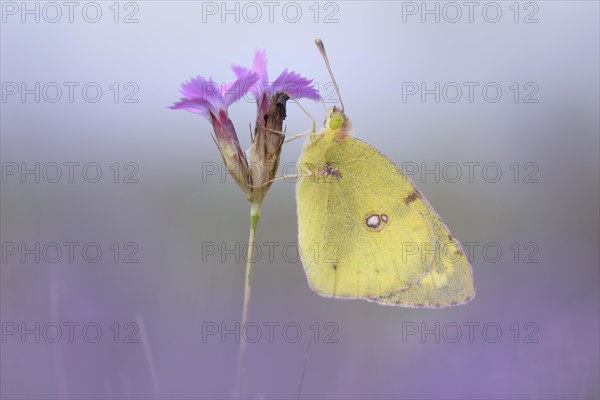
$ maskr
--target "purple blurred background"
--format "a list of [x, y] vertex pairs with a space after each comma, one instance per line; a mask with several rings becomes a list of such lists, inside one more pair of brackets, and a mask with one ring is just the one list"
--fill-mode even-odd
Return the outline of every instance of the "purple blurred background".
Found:
[[[270, 77], [287, 67], [315, 79], [331, 102], [328, 74], [312, 41], [323, 38], [357, 136], [385, 152], [393, 160], [416, 173], [411, 175], [459, 240], [470, 244], [478, 295], [465, 307], [436, 310], [391, 308], [364, 302], [323, 299], [310, 291], [295, 251], [297, 228], [293, 182], [277, 182], [264, 202], [257, 240], [263, 252], [256, 264], [249, 318], [263, 335], [248, 346], [244, 398], [296, 398], [308, 343], [311, 339], [300, 398], [599, 398], [599, 381], [599, 27], [597, 2], [481, 2], [475, 8], [470, 22], [468, 6], [431, 2], [278, 2], [272, 12], [263, 3], [138, 1], [77, 3], [70, 23], [68, 6], [32, 3], [2, 2], [1, 49], [1, 225], [0, 308], [2, 324], [0, 390], [1, 398], [136, 398], [230, 398], [234, 389], [238, 346], [232, 333], [221, 335], [222, 328], [233, 330], [240, 318], [243, 295], [243, 247], [247, 238], [249, 206], [232, 179], [209, 174], [221, 161], [207, 121], [195, 115], [165, 108], [179, 98], [178, 84], [195, 75], [213, 76], [218, 82], [231, 79], [230, 63], [249, 65], [255, 48], [267, 49]], [[248, 146], [248, 121], [254, 122], [255, 105], [244, 101], [232, 107], [231, 114], [244, 147]], [[287, 132], [304, 132], [311, 123], [297, 106], [288, 104]], [[281, 165], [294, 162], [302, 150], [301, 140], [285, 146]], [[321, 104], [303, 102], [319, 122], [324, 116]], [[413, 88], [434, 89], [439, 81], [438, 94], [410, 94]], [[468, 99], [468, 82], [476, 82], [473, 100]], [[497, 102], [490, 99], [498, 86], [503, 91]], [[454, 103], [456, 85], [462, 88], [462, 97]], [[476, 165], [471, 180], [468, 165]], [[70, 183], [68, 165], [75, 171]]]

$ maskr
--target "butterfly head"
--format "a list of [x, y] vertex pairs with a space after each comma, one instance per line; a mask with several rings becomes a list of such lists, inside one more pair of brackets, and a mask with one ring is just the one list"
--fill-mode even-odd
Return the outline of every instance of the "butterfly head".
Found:
[[326, 129], [328, 129], [336, 138], [341, 139], [348, 135], [351, 125], [350, 120], [343, 111], [344, 110], [334, 106], [328, 112], [324, 124]]
[[326, 128], [331, 130], [335, 130], [339, 129], [343, 127], [345, 123], [346, 117], [343, 111], [334, 106], [328, 112], [324, 123]]
[[339, 100], [341, 108], [334, 106], [328, 112], [324, 124], [326, 129], [333, 137], [335, 141], [339, 142], [349, 135], [351, 124], [349, 119], [344, 112], [344, 105], [340, 94], [339, 89], [334, 77], [323, 43], [320, 39], [316, 39], [315, 42], [324, 60]]

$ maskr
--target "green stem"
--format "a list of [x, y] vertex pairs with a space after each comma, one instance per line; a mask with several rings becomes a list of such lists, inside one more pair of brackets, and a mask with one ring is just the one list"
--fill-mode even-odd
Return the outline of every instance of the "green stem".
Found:
[[242, 320], [240, 328], [241, 335], [240, 340], [240, 344], [238, 356], [236, 393], [236, 398], [239, 398], [243, 391], [243, 370], [246, 347], [246, 341], [243, 336], [244, 328], [247, 322], [251, 289], [251, 284], [253, 268], [253, 261], [256, 230], [260, 216], [260, 211], [261, 203], [251, 203], [251, 220], [248, 244], [248, 251], [245, 275], [244, 298], [242, 316]]

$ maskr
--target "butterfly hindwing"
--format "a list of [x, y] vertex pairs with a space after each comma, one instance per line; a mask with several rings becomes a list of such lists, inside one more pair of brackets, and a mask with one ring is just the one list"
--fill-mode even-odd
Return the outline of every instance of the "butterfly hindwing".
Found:
[[436, 235], [436, 247], [435, 258], [430, 271], [417, 283], [391, 296], [385, 296], [367, 300], [386, 305], [395, 305], [409, 307], [420, 307], [437, 308], [464, 304], [474, 297], [475, 291], [472, 270], [466, 255], [460, 244], [450, 232], [433, 209], [430, 209], [429, 217]]

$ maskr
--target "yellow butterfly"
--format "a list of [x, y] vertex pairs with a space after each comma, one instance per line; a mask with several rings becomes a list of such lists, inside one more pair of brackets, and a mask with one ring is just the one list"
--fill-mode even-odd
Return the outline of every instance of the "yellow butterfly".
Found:
[[[341, 109], [334, 107], [328, 112], [324, 127], [307, 141], [299, 162], [302, 173], [296, 191], [301, 257], [311, 290], [323, 296], [350, 299], [361, 299], [392, 306], [437, 308], [464, 304], [474, 297], [475, 291], [471, 266], [460, 244], [445, 225], [423, 195], [396, 165], [374, 148], [350, 135], [351, 122], [345, 113], [340, 97]], [[335, 84], [322, 42], [317, 40], [317, 44]]]

